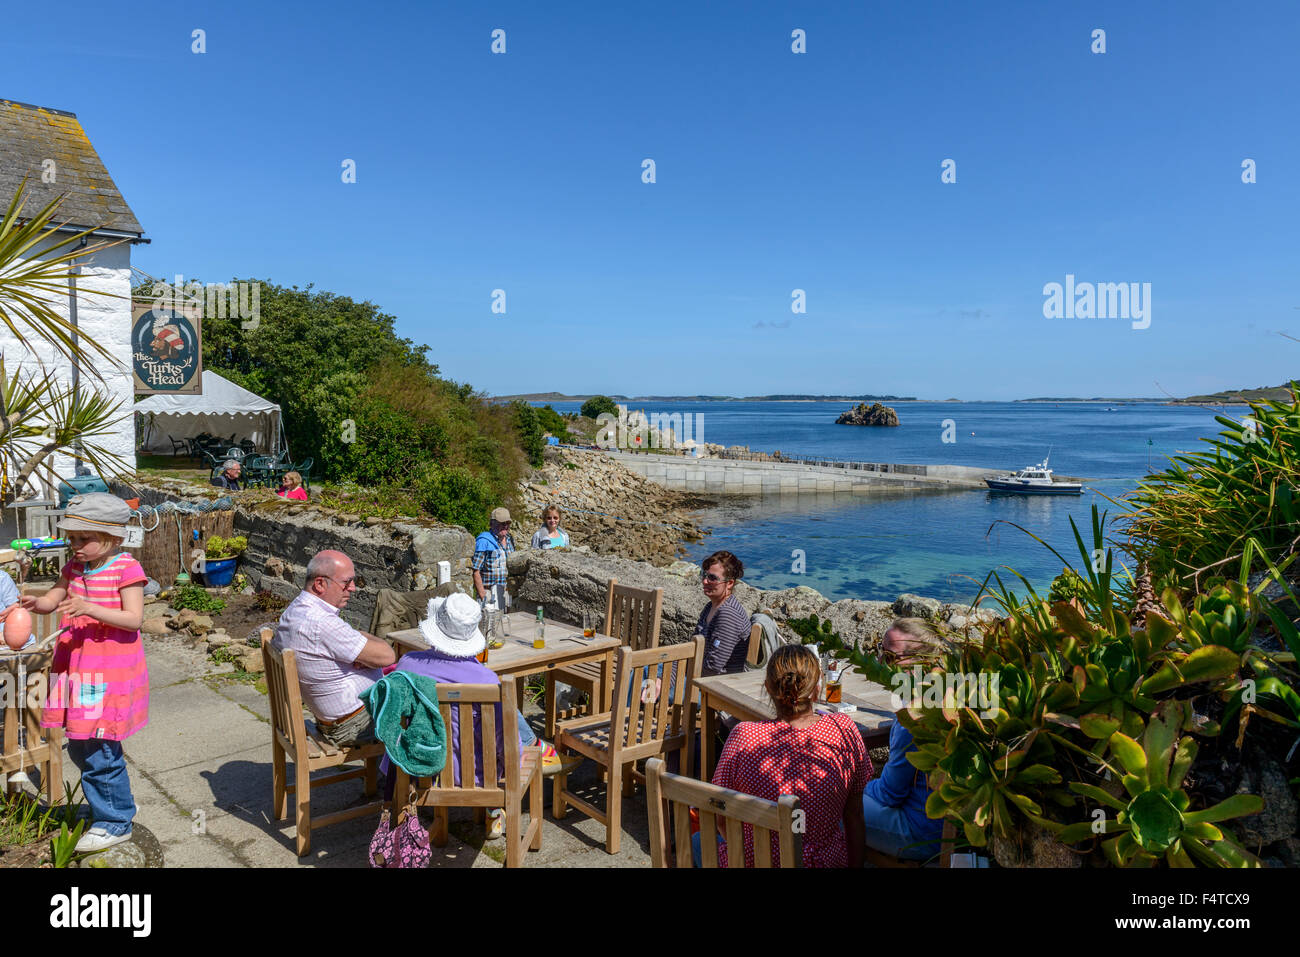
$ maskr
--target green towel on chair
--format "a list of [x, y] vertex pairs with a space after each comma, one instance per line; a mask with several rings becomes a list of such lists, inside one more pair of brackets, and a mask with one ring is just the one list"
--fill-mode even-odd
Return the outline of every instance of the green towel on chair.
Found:
[[431, 678], [398, 670], [387, 675], [359, 696], [371, 715], [378, 739], [385, 747], [389, 759], [412, 777], [431, 777], [441, 773], [446, 761], [446, 731], [437, 703], [437, 683]]

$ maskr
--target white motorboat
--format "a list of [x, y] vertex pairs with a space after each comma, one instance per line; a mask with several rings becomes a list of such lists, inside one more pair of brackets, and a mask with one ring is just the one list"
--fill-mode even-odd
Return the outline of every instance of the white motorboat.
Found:
[[1052, 470], [1047, 465], [1050, 455], [1040, 464], [1022, 469], [1017, 472], [998, 479], [987, 478], [984, 480], [990, 491], [1023, 494], [1082, 494], [1082, 484], [1077, 482], [1060, 481], [1053, 478]]

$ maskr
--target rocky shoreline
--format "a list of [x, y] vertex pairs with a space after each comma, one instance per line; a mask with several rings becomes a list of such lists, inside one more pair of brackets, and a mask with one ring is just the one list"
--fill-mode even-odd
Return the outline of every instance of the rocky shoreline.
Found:
[[[680, 560], [665, 568], [592, 551], [583, 546], [558, 551], [523, 549], [511, 556], [508, 566], [511, 594], [526, 607], [543, 606], [549, 618], [580, 623], [584, 610], [603, 617], [608, 580], [640, 588], [664, 588], [661, 642], [674, 643], [691, 640], [699, 613], [706, 601], [700, 587], [700, 567]], [[865, 651], [874, 651], [888, 626], [896, 617], [921, 617], [936, 623], [945, 629], [972, 638], [977, 635], [977, 623], [997, 617], [992, 610], [942, 602], [909, 593], [898, 596], [893, 602], [844, 599], [833, 602], [806, 585], [784, 590], [761, 590], [739, 582], [733, 594], [748, 613], [763, 612], [776, 620], [784, 642], [801, 640], [784, 622], [813, 615], [830, 622], [844, 642]]]
[[697, 541], [708, 532], [695, 521], [694, 511], [716, 504], [712, 498], [668, 490], [630, 471], [604, 452], [566, 448], [548, 450], [545, 464], [520, 485], [520, 496], [527, 513], [513, 516], [515, 544], [524, 548], [541, 524], [541, 510], [552, 503], [561, 508], [561, 527], [569, 533], [574, 546], [585, 546], [597, 555], [614, 555], [667, 567], [683, 552], [682, 543]]

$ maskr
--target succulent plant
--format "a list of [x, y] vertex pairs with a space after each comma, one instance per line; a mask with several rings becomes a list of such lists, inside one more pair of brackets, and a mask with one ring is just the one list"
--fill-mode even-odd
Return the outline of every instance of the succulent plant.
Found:
[[1249, 590], [1238, 581], [1229, 581], [1213, 585], [1207, 592], [1196, 595], [1191, 612], [1184, 609], [1173, 589], [1166, 589], [1162, 597], [1163, 604], [1182, 633], [1184, 641], [1192, 648], [1214, 645], [1230, 649], [1244, 660], [1252, 651], [1252, 639], [1259, 616], [1258, 606]]
[[1264, 807], [1261, 797], [1239, 793], [1209, 808], [1190, 811], [1191, 797], [1181, 784], [1197, 753], [1197, 743], [1190, 737], [1177, 737], [1192, 721], [1192, 709], [1186, 700], [1168, 699], [1160, 703], [1138, 739], [1116, 731], [1109, 740], [1109, 751], [1120, 767], [1108, 762], [1107, 768], [1120, 779], [1125, 795], [1117, 796], [1098, 786], [1082, 782], [1070, 782], [1069, 789], [1116, 812], [1115, 817], [1081, 822], [1058, 829], [1058, 839], [1071, 844], [1103, 834], [1110, 838], [1101, 844], [1106, 858], [1117, 866], [1149, 867], [1163, 859], [1171, 867], [1194, 867], [1195, 861], [1215, 867], [1258, 867], [1260, 861], [1239, 845], [1227, 829], [1216, 826], [1219, 822], [1256, 813]]

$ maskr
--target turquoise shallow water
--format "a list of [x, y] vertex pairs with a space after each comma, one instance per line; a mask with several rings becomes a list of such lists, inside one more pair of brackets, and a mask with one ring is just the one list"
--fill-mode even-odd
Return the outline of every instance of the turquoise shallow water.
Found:
[[[695, 561], [717, 549], [731, 550], [746, 564], [746, 580], [762, 589], [809, 585], [830, 598], [889, 600], [906, 591], [952, 601], [970, 601], [989, 572], [1004, 565], [1016, 569], [1044, 593], [1062, 565], [1049, 550], [1012, 525], [1019, 525], [1048, 542], [1069, 561], [1079, 562], [1068, 520], [1072, 517], [1090, 542], [1090, 505], [1117, 515], [1121, 511], [1102, 496], [1123, 497], [1149, 469], [1162, 469], [1168, 456], [1206, 446], [1198, 438], [1213, 436], [1221, 429], [1210, 410], [1149, 404], [1114, 405], [1017, 403], [894, 403], [901, 422], [897, 429], [834, 426], [834, 418], [851, 403], [637, 403], [648, 412], [701, 414], [705, 441], [762, 450], [890, 463], [957, 464], [1014, 469], [1039, 462], [1052, 446], [1050, 465], [1060, 474], [1088, 478], [1083, 496], [1019, 497], [974, 490], [948, 493], [894, 492], [868, 496], [804, 496], [732, 501], [701, 516], [714, 530], [701, 544], [690, 546], [688, 557]], [[556, 403], [557, 412], [577, 411], [578, 403]], [[796, 550], [803, 551], [804, 571], [795, 572]], [[1109, 534], [1122, 540], [1122, 529], [1112, 525]], [[1225, 413], [1238, 419], [1244, 409]], [[945, 431], [957, 442], [943, 443]]]

